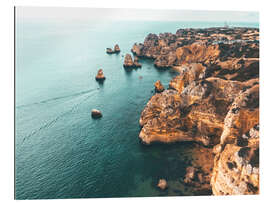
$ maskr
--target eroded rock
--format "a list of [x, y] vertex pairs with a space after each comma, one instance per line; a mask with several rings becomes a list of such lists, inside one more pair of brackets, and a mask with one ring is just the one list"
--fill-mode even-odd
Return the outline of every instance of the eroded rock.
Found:
[[258, 194], [259, 192], [259, 128], [257, 127], [259, 123], [259, 87], [256, 83], [256, 85], [240, 93], [238, 97], [236, 97], [224, 121], [224, 129], [221, 138], [221, 143], [224, 149], [219, 151], [216, 155], [214, 163], [214, 168], [211, 183], [214, 195], [227, 195], [225, 194], [233, 195]]
[[159, 68], [172, 68], [180, 73], [169, 83], [169, 89], [153, 95], [141, 113], [140, 123], [142, 127], [139, 137], [143, 143], [161, 142], [166, 143], [188, 141], [197, 142], [209, 147], [213, 147], [212, 156], [215, 156], [214, 161], [213, 173], [194, 166], [188, 168], [184, 183], [194, 186], [194, 190], [205, 188], [208, 193], [211, 187], [214, 195], [253, 194], [259, 194], [259, 30], [255, 28], [208, 28], [204, 29], [180, 29], [174, 34], [170, 33], [150, 34], [146, 37], [143, 44], [134, 44], [132, 51], [136, 56], [154, 59], [154, 65]]
[[91, 114], [93, 118], [98, 119], [96, 118], [101, 118], [102, 116], [102, 115], [101, 111], [100, 111], [96, 109], [92, 109]]
[[97, 74], [95, 78], [96, 78], [97, 81], [104, 81], [106, 78], [105, 77], [102, 69], [99, 69]]
[[158, 187], [162, 190], [163, 190], [167, 189], [168, 185], [167, 186], [167, 181], [164, 179], [160, 179], [157, 185], [157, 187]]
[[117, 43], [114, 47], [114, 49], [108, 48], [106, 48], [106, 53], [109, 54], [119, 53], [121, 51], [119, 46]]
[[164, 87], [159, 79], [157, 82], [156, 80], [154, 87], [155, 85], [155, 91], [158, 93], [160, 93], [164, 91]]
[[141, 64], [139, 64], [138, 59], [137, 57], [136, 60], [133, 61], [131, 54], [126, 54], [125, 57], [124, 61], [124, 65], [122, 65], [126, 68], [136, 68], [141, 67]]

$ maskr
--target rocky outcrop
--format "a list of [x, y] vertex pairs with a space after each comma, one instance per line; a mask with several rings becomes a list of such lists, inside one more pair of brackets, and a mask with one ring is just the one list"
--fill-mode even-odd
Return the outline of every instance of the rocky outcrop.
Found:
[[164, 91], [164, 87], [159, 79], [157, 82], [156, 80], [154, 87], [155, 85], [155, 92], [159, 93]]
[[[251, 28], [208, 28], [206, 29], [179, 29], [176, 34], [164, 33], [158, 35], [150, 34], [146, 37], [143, 44], [133, 44], [132, 53], [140, 58], [153, 58], [155, 67], [162, 68], [174, 68], [179, 74], [170, 81], [168, 90], [160, 91], [153, 95], [141, 113], [140, 124], [142, 128], [139, 137], [143, 144], [150, 144], [154, 142], [161, 142], [165, 143], [189, 141], [200, 143], [211, 149], [215, 156], [213, 163], [213, 170], [205, 170], [200, 166], [189, 166], [183, 183], [193, 186], [194, 190], [207, 191], [206, 195], [211, 189], [214, 195], [259, 194], [259, 60], [259, 30]], [[160, 86], [158, 80], [155, 86]]]
[[173, 66], [174, 65], [177, 58], [177, 57], [175, 52], [170, 52], [166, 55], [163, 55], [157, 56], [155, 61], [154, 64], [157, 68], [168, 68]]
[[117, 43], [114, 47], [114, 49], [108, 48], [106, 48], [106, 53], [109, 54], [119, 53], [121, 51], [119, 46]]
[[126, 68], [136, 68], [141, 67], [141, 64], [139, 64], [138, 59], [137, 57], [133, 62], [132, 56], [130, 54], [126, 54], [125, 57], [123, 66]]
[[169, 87], [176, 90], [180, 93], [184, 90], [183, 89], [193, 81], [194, 81], [205, 78], [206, 72], [206, 67], [199, 63], [191, 63], [191, 64], [179, 66], [177, 69], [178, 70], [180, 74], [174, 78], [170, 81]]
[[136, 56], [134, 56], [134, 66], [137, 67], [141, 67], [142, 66], [139, 62], [139, 58]]
[[205, 43], [201, 43], [197, 42], [190, 45], [187, 45], [176, 49], [175, 53], [178, 60], [178, 64], [197, 63], [211, 64], [215, 62], [219, 56], [220, 52], [219, 45], [211, 45], [207, 46]]
[[141, 48], [142, 49], [143, 48], [143, 44], [140, 43], [140, 44], [135, 43], [132, 48], [131, 51], [132, 53], [138, 56], [142, 56]]
[[131, 55], [130, 54], [126, 54], [124, 60], [124, 65], [122, 65], [126, 68], [127, 67], [133, 67], [134, 65], [134, 63]]
[[99, 69], [97, 74], [95, 78], [96, 78], [97, 81], [104, 81], [106, 78], [105, 77], [102, 69]]
[[114, 47], [114, 51], [115, 53], [119, 53], [120, 52], [120, 48], [118, 44], [117, 43]]
[[[241, 90], [247, 87], [255, 82], [255, 80], [244, 82], [224, 80], [220, 78], [211, 77], [205, 79], [192, 81], [182, 90], [166, 90], [159, 94], [155, 94], [150, 100], [141, 114], [140, 123], [142, 129], [139, 136], [144, 143], [149, 144], [153, 142], [167, 142], [165, 143], [180, 141], [196, 141], [208, 146], [211, 145], [217, 144], [223, 130], [224, 120], [230, 105]], [[175, 83], [186, 84], [180, 79], [176, 81], [175, 77], [174, 80]]]
[[100, 111], [96, 109], [92, 109], [91, 113], [92, 117], [93, 118], [98, 119], [96, 118], [101, 118], [102, 116], [102, 115], [101, 111]]
[[106, 53], [109, 54], [113, 54], [115, 52], [110, 48], [106, 48]]

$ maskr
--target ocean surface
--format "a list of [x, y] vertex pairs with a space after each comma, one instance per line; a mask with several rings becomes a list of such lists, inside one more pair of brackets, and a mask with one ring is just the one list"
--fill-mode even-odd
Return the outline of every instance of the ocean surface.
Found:
[[[181, 180], [185, 173], [185, 168], [190, 163], [194, 146], [190, 143], [181, 143], [168, 145], [160, 144], [145, 146], [139, 142], [138, 135], [140, 131], [139, 120], [140, 114], [146, 104], [153, 94], [155, 80], [160, 80], [167, 87], [172, 77], [178, 74], [171, 70], [161, 71], [155, 68], [151, 60], [141, 60], [142, 68], [130, 71], [126, 71], [123, 67], [124, 54], [129, 53], [134, 42], [142, 42], [148, 33], [176, 32], [178, 28], [200, 28], [220, 26], [224, 26], [224, 22], [138, 22], [132, 21], [96, 22], [32, 22], [17, 20], [16, 27], [16, 91], [15, 110], [16, 114], [15, 123], [15, 169], [16, 199], [88, 198], [93, 197], [125, 197], [177, 195], [193, 195], [193, 193], [186, 191], [181, 184]], [[163, 191], [158, 190], [156, 186], [159, 178], [166, 178], [171, 186], [169, 190]], [[105, 52], [107, 47], [113, 47], [118, 42], [122, 53], [108, 56]], [[106, 79], [102, 86], [95, 81], [95, 76], [99, 68], [103, 69]], [[103, 118], [95, 120], [91, 118], [91, 111], [95, 107], [103, 112]], [[230, 26], [259, 27], [256, 23], [239, 23], [229, 23]]]

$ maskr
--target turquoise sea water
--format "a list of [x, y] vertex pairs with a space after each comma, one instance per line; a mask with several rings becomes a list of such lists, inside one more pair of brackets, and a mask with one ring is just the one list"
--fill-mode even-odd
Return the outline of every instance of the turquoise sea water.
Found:
[[[16, 95], [15, 108], [16, 112], [15, 125], [16, 130], [15, 149], [15, 169], [16, 199], [78, 198], [176, 195], [184, 195], [183, 191], [177, 188], [177, 181], [183, 177], [185, 168], [189, 162], [189, 156], [191, 144], [183, 144], [143, 146], [139, 141], [138, 136], [140, 130], [139, 121], [140, 114], [147, 102], [153, 94], [153, 85], [156, 80], [160, 80], [167, 87], [171, 78], [177, 74], [171, 70], [161, 71], [155, 69], [151, 60], [141, 60], [142, 68], [128, 72], [122, 67], [124, 54], [129, 53], [132, 46], [135, 42], [142, 42], [148, 33], [175, 32], [178, 28], [195, 27], [208, 27], [223, 26], [224, 22], [118, 22], [73, 22], [69, 23], [35, 22], [17, 21], [16, 26]], [[176, 187], [166, 192], [159, 191], [156, 187], [157, 180], [163, 176]], [[121, 53], [117, 55], [106, 55], [105, 49], [117, 43], [121, 46]], [[103, 85], [98, 84], [94, 78], [99, 68], [103, 69], [106, 79]], [[91, 119], [91, 111], [95, 107], [103, 112], [103, 118], [96, 120]], [[229, 24], [235, 26], [259, 27], [256, 23], [239, 23]]]

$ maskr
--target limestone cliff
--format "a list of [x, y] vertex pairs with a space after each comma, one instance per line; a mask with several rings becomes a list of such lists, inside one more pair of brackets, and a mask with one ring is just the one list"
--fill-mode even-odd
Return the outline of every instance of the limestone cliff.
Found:
[[259, 85], [256, 85], [240, 93], [238, 97], [236, 97], [227, 114], [224, 123], [224, 128], [221, 136], [220, 145], [216, 146], [220, 150], [216, 150], [216, 154], [214, 162], [214, 168], [211, 181], [213, 194], [217, 195], [232, 194], [242, 195], [245, 194], [259, 194]]
[[[143, 143], [148, 144], [155, 142], [162, 142], [166, 143], [184, 141], [191, 141], [200, 143], [213, 149], [215, 155], [213, 171], [208, 178], [203, 178], [203, 174], [209, 173], [193, 166], [194, 178], [188, 178], [191, 168], [187, 172], [186, 182], [198, 186], [206, 187], [210, 186], [210, 178], [213, 195], [254, 194], [259, 193], [259, 109], [259, 30], [251, 28], [209, 28], [205, 29], [179, 29], [176, 34], [166, 33], [156, 35], [151, 33], [145, 38], [144, 43], [134, 44], [132, 51], [135, 56], [142, 58], [153, 58], [156, 68], [172, 68], [180, 73], [170, 81], [169, 90], [157, 91], [148, 102], [141, 114], [140, 123], [142, 127], [139, 137]], [[201, 179], [206, 179], [202, 184]]]

